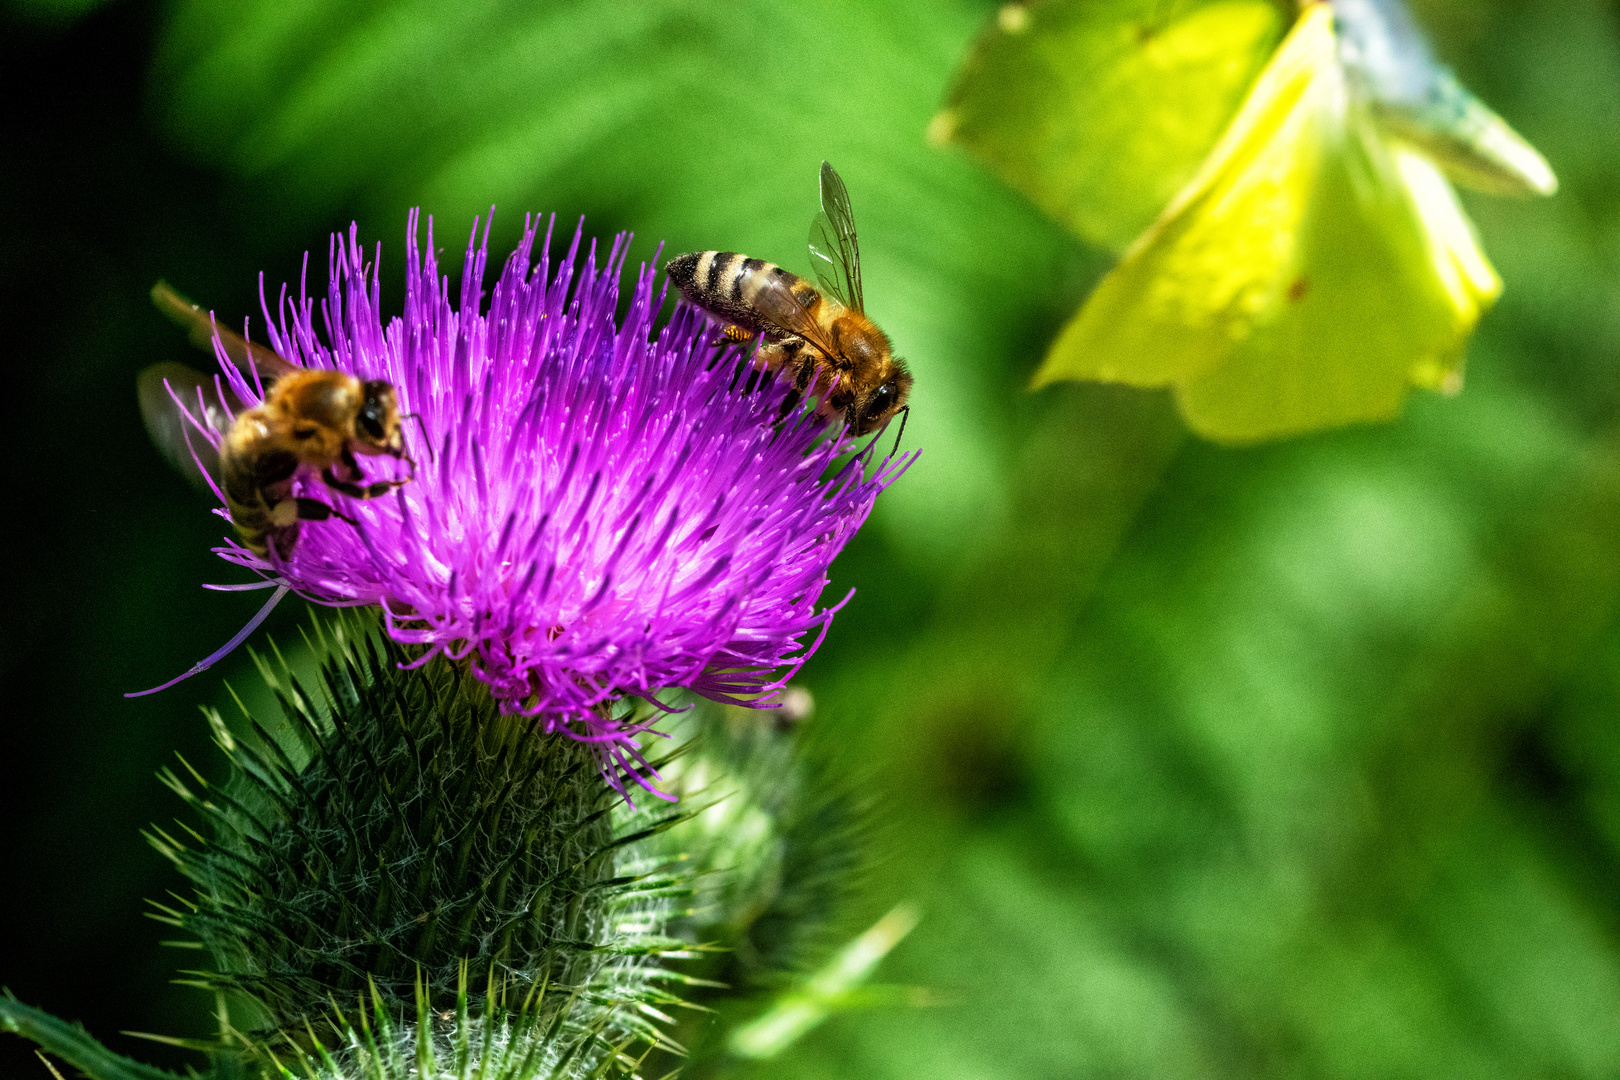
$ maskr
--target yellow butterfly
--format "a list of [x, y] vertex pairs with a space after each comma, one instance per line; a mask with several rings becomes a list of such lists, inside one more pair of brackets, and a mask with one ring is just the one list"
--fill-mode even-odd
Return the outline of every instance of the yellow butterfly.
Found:
[[1034, 379], [1037, 387], [1063, 378], [1114, 381], [1140, 386], [1171, 386], [1188, 425], [1204, 436], [1225, 442], [1249, 442], [1395, 416], [1412, 385], [1452, 392], [1459, 388], [1465, 339], [1502, 287], [1441, 167], [1460, 180], [1497, 191], [1550, 194], [1557, 183], [1542, 157], [1435, 62], [1403, 9], [1385, 0], [1338, 0], [1308, 4], [1199, 168], [1063, 330]]

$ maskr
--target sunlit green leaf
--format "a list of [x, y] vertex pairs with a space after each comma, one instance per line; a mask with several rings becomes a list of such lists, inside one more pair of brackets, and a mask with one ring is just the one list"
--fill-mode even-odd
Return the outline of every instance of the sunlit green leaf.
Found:
[[910, 906], [898, 906], [839, 951], [800, 984], [777, 996], [760, 1016], [732, 1031], [728, 1041], [732, 1053], [743, 1058], [760, 1059], [773, 1058], [836, 1011], [858, 1001], [857, 993], [879, 962], [916, 927], [919, 915]]

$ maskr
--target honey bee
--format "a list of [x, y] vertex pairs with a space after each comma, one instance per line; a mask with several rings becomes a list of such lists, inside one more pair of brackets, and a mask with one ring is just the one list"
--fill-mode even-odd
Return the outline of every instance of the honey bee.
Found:
[[[337, 518], [354, 525], [354, 520], [324, 501], [292, 494], [297, 478], [317, 473], [329, 489], [357, 499], [374, 499], [409, 482], [415, 475], [415, 461], [405, 452], [400, 411], [394, 386], [383, 380], [363, 380], [336, 370], [299, 368], [273, 352], [219, 327], [210, 315], [160, 282], [151, 291], [155, 305], [189, 330], [192, 342], [210, 349], [217, 333], [227, 355], [248, 375], [273, 379], [261, 404], [248, 408], [217, 379], [177, 363], [158, 364], [143, 371], [138, 380], [139, 399], [149, 432], [171, 461], [199, 481], [198, 467], [219, 480], [217, 490], [225, 498], [234, 528], [247, 548], [264, 557], [272, 546], [283, 561], [291, 556], [302, 523]], [[409, 464], [409, 476], [367, 483], [355, 455], [388, 455]], [[189, 440], [180, 402], [223, 437], [217, 455], [205, 440]]]
[[753, 362], [759, 370], [788, 372], [794, 387], [788, 408], [806, 396], [818, 396], [821, 415], [842, 417], [856, 436], [873, 432], [905, 408], [914, 379], [903, 362], [894, 356], [890, 339], [865, 315], [856, 229], [846, 187], [830, 164], [823, 161], [820, 174], [821, 211], [812, 223], [809, 245], [811, 262], [822, 289], [774, 264], [733, 252], [707, 251], [676, 255], [664, 267], [669, 279], [690, 302], [726, 323], [725, 338], [743, 342], [762, 337]]

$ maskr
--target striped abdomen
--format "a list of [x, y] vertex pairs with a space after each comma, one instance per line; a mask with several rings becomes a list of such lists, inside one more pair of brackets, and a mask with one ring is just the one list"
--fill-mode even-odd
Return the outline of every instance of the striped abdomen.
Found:
[[668, 278], [691, 302], [719, 318], [754, 333], [764, 333], [774, 338], [794, 333], [759, 307], [758, 301], [762, 290], [773, 284], [786, 286], [812, 317], [822, 314], [819, 309], [824, 300], [822, 294], [808, 282], [772, 263], [735, 252], [704, 251], [685, 254], [673, 258], [665, 265]]
[[[220, 480], [234, 527], [245, 545], [262, 556], [267, 553], [269, 537], [283, 530], [273, 518], [273, 507], [291, 495], [294, 478], [300, 463], [298, 455], [284, 445], [287, 440], [281, 436], [283, 427], [274, 410], [262, 405], [238, 415], [222, 447], [220, 457]], [[295, 522], [290, 528], [290, 535], [276, 537], [282, 556], [288, 557], [298, 530]]]

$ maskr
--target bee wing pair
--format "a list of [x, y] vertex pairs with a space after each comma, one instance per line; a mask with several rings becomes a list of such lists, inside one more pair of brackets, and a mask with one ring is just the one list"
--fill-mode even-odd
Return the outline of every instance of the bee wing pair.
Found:
[[[197, 487], [207, 490], [219, 475], [218, 451], [194, 426], [199, 424], [222, 436], [231, 428], [235, 415], [249, 408], [217, 374], [209, 375], [180, 363], [164, 362], [143, 369], [137, 381], [139, 403], [147, 431], [165, 458]], [[210, 352], [217, 336], [227, 356], [252, 380], [272, 380], [298, 369], [273, 351], [249, 341], [218, 324], [211, 314], [177, 294], [166, 282], [159, 281], [150, 292], [154, 305], [187, 330], [191, 343]]]
[[822, 210], [812, 222], [808, 243], [811, 263], [820, 285], [848, 309], [864, 313], [857, 233], [847, 188], [830, 163], [823, 160], [820, 173], [820, 199]]
[[[824, 160], [821, 165], [820, 184], [821, 211], [812, 222], [808, 245], [813, 268], [822, 288], [846, 308], [859, 312], [864, 310], [856, 229], [847, 189], [830, 163]], [[802, 337], [827, 356], [838, 356], [840, 350], [803, 302], [781, 278], [763, 280], [752, 303], [761, 315], [776, 325]]]

